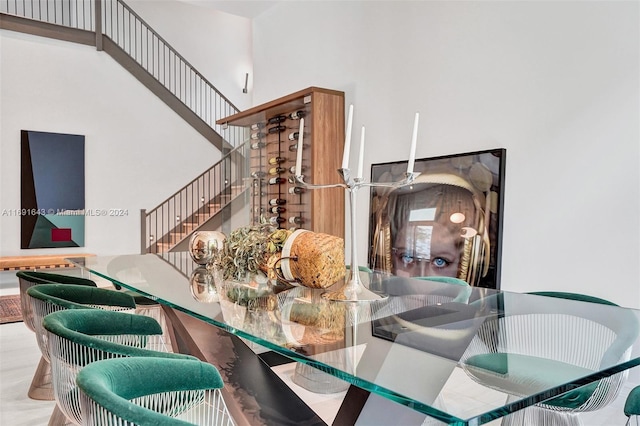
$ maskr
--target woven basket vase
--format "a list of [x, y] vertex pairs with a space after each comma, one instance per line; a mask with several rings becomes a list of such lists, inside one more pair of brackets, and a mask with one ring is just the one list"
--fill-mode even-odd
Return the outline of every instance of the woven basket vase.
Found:
[[303, 286], [311, 288], [326, 288], [334, 284], [345, 276], [344, 239], [327, 234], [301, 230], [297, 230], [286, 241], [282, 253], [282, 271], [285, 278], [295, 281]]

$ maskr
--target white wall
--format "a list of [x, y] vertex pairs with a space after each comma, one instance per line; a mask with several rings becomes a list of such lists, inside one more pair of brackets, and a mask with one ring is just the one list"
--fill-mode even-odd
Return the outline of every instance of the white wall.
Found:
[[241, 111], [251, 107], [251, 89], [246, 95], [242, 92], [245, 82], [245, 75], [249, 72], [251, 86], [253, 73], [252, 64], [252, 36], [250, 19], [218, 11], [211, 8], [190, 4], [183, 1], [159, 0], [126, 0], [127, 4], [222, 93]]
[[[346, 102], [356, 105], [354, 128], [367, 125], [367, 164], [407, 159], [414, 111], [422, 113], [418, 158], [498, 147], [507, 147], [507, 168], [502, 285], [505, 290], [527, 291], [551, 288], [585, 292], [605, 297], [627, 306], [640, 307], [640, 257], [639, 30], [637, 2], [314, 2], [280, 2], [253, 20], [253, 29], [232, 27], [233, 37], [203, 37], [208, 43], [193, 42], [191, 35], [202, 38], [201, 27], [220, 28], [209, 15], [202, 24], [189, 9], [176, 9], [172, 2], [133, 2], [134, 8], [151, 24], [167, 29], [163, 36], [196, 66], [212, 70], [204, 74], [243, 110], [251, 102], [240, 91], [248, 47], [245, 36], [253, 31], [253, 104], [258, 104], [312, 85], [346, 91]], [[19, 207], [19, 129], [86, 134], [87, 138], [87, 208], [122, 207], [131, 209], [128, 218], [87, 218], [87, 246], [81, 250], [102, 254], [138, 251], [138, 208], [151, 208], [214, 161], [214, 150], [106, 55], [84, 46], [0, 31], [0, 209]], [[3, 256], [23, 254], [19, 249], [19, 218], [0, 217], [0, 251]], [[366, 258], [367, 224], [363, 219], [358, 226], [360, 261]], [[367, 218], [368, 200], [364, 192], [359, 201], [359, 216]], [[173, 28], [167, 15], [179, 17], [186, 25]], [[242, 18], [233, 17], [236, 26], [248, 25]]]
[[[502, 271], [502, 289], [516, 291], [561, 290], [591, 293], [630, 307], [640, 307], [640, 117], [639, 4], [635, 2], [426, 2], [390, 1], [371, 2], [280, 2], [253, 20], [254, 100], [258, 104], [312, 85], [346, 91], [346, 103], [355, 105], [354, 129], [367, 125], [365, 164], [407, 159], [414, 112], [421, 112], [418, 158], [501, 147], [507, 148]], [[367, 225], [364, 219], [358, 225], [358, 253], [364, 263], [367, 251]], [[362, 193], [358, 208], [360, 218], [368, 218], [368, 196]]]
[[151, 209], [220, 159], [219, 151], [106, 54], [89, 47], [0, 30], [1, 56], [0, 118], [2, 125], [0, 132], [0, 210], [20, 208], [20, 129], [85, 135], [85, 193], [87, 209], [128, 208], [127, 217], [85, 217], [85, 247], [73, 249], [58, 249], [20, 250], [20, 217], [8, 215], [0, 216], [0, 251], [2, 256], [80, 252], [100, 254], [133, 253], [140, 251], [140, 209]]

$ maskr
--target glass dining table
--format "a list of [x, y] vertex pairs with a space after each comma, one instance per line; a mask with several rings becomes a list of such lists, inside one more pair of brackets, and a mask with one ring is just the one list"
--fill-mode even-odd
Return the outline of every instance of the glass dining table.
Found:
[[[576, 399], [604, 398], [593, 394], [600, 391], [614, 392], [625, 378], [628, 369], [640, 364], [638, 332], [639, 311], [606, 304], [567, 299], [568, 295], [526, 294], [455, 285], [444, 282], [360, 272], [362, 279], [370, 290], [383, 296], [380, 300], [358, 303], [330, 300], [322, 296], [344, 284], [340, 282], [325, 290], [268, 283], [237, 283], [226, 281], [193, 262], [187, 253], [168, 253], [70, 258], [71, 262], [95, 275], [152, 298], [165, 305], [318, 371], [327, 377], [344, 382], [363, 390], [370, 396], [363, 404], [356, 424], [398, 424], [399, 417], [418, 424], [480, 425], [534, 406], [576, 409]], [[313, 391], [328, 392], [329, 381], [307, 384]], [[385, 415], [394, 423], [385, 423]]]

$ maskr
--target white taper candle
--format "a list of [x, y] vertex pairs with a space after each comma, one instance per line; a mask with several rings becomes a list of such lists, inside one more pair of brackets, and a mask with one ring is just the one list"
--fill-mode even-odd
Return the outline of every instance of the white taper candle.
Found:
[[417, 140], [417, 136], [419, 119], [419, 114], [420, 113], [416, 112], [415, 117], [413, 131], [411, 144], [409, 157], [407, 169], [407, 173], [413, 173], [414, 169], [415, 157]]
[[349, 155], [351, 139], [352, 126], [353, 114], [353, 105], [350, 105], [348, 114], [348, 118], [345, 138], [345, 142], [343, 155], [342, 168], [347, 170], [349, 167]]
[[302, 159], [303, 145], [304, 123], [304, 118], [300, 118], [300, 123], [298, 139], [297, 153], [296, 160], [296, 169], [295, 167], [296, 176], [300, 176], [302, 173]]
[[366, 127], [362, 126], [361, 135], [360, 146], [359, 157], [357, 173], [356, 177], [361, 179], [362, 177], [363, 179], [363, 172], [364, 150], [365, 132], [365, 128]]

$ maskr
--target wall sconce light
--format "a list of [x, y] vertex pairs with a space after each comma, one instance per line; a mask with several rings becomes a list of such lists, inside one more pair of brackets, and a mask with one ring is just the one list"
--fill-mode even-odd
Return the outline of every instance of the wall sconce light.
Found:
[[243, 93], [248, 93], [248, 83], [249, 73], [246, 73], [245, 76], [245, 84], [243, 89]]

